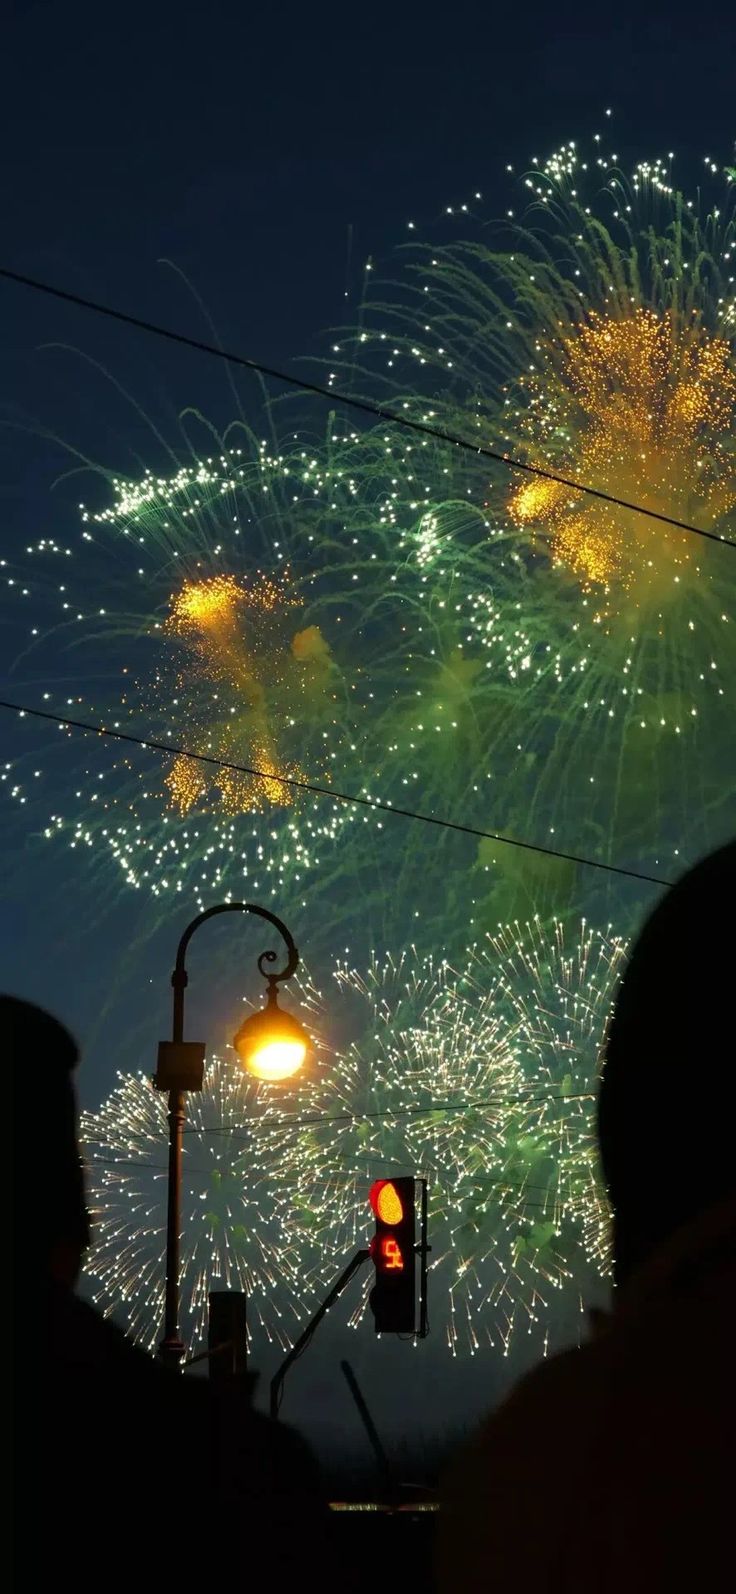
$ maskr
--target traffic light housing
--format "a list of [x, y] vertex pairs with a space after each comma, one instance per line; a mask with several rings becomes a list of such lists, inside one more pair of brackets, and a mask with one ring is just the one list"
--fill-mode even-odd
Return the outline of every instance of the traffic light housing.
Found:
[[416, 1330], [416, 1255], [415, 1242], [416, 1220], [416, 1180], [412, 1177], [376, 1180], [370, 1188], [369, 1200], [375, 1219], [375, 1233], [370, 1246], [370, 1253], [375, 1269], [375, 1282], [369, 1299], [377, 1333], [413, 1334]]

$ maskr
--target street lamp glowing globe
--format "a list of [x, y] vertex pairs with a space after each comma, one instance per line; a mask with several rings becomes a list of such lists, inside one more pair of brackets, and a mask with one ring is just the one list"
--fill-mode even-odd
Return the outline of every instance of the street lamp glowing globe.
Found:
[[272, 986], [269, 990], [265, 1009], [248, 1017], [239, 1028], [233, 1040], [233, 1045], [244, 1069], [261, 1081], [276, 1083], [292, 1078], [303, 1066], [309, 1046], [308, 1037], [300, 1022], [291, 1014], [283, 1011], [278, 1005], [276, 989]]

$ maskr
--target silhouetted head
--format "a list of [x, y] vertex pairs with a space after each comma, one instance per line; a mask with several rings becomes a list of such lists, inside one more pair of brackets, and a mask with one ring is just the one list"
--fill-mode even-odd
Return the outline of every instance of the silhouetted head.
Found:
[[58, 1282], [74, 1284], [90, 1237], [76, 1128], [76, 1101], [72, 1076], [79, 1056], [72, 1037], [53, 1017], [31, 1004], [6, 995], [0, 996], [0, 1045], [10, 1079], [13, 1144], [13, 1204], [16, 1247], [28, 1247], [35, 1264]]
[[634, 946], [620, 986], [607, 1039], [598, 1110], [598, 1134], [604, 1174], [614, 1210], [615, 1275], [620, 1283], [677, 1229], [736, 1193], [736, 1074], [734, 925], [736, 918], [736, 842], [700, 862], [663, 897], [647, 921]]

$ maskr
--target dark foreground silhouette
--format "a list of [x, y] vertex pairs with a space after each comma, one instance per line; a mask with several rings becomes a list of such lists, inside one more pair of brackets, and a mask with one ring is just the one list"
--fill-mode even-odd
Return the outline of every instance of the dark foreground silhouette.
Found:
[[245, 1393], [188, 1380], [157, 1365], [73, 1292], [89, 1234], [76, 1132], [73, 1074], [78, 1055], [69, 1034], [47, 1014], [7, 996], [0, 998], [0, 1045], [12, 1096], [14, 1253], [13, 1308], [16, 1589], [36, 1592], [49, 1582], [85, 1594], [85, 1590], [194, 1589], [223, 1572], [240, 1583], [261, 1574], [271, 1588], [289, 1590], [317, 1573], [330, 1585], [326, 1509], [314, 1460], [297, 1435], [252, 1412]]
[[659, 903], [636, 943], [620, 988], [608, 1037], [599, 1102], [599, 1135], [602, 1163], [614, 1213], [614, 1307], [586, 1348], [554, 1358], [531, 1374], [465, 1450], [446, 1480], [439, 1530], [439, 1584], [442, 1594], [512, 1591], [516, 1594], [654, 1594], [700, 1590], [707, 1594], [736, 1587], [733, 1523], [734, 1435], [736, 1428], [736, 1201], [733, 917], [736, 898], [736, 846], [731, 845], [697, 866]]

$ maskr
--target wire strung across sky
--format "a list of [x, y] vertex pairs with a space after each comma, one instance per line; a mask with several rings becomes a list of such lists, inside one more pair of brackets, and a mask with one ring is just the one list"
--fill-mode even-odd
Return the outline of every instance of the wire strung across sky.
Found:
[[0, 709], [51, 722], [64, 729], [76, 729], [150, 750], [202, 763], [304, 791], [340, 802], [362, 807], [394, 817], [407, 819], [565, 861], [651, 884], [669, 887], [674, 883], [662, 877], [494, 832], [397, 806], [369, 797], [345, 793], [338, 790], [205, 754], [195, 752], [176, 744], [141, 737], [92, 722], [80, 720], [14, 701], [0, 699]]
[[[475, 1184], [497, 1187], [507, 1190], [533, 1191], [547, 1197], [554, 1196], [554, 1190], [541, 1185], [533, 1185], [525, 1182], [509, 1180], [502, 1176], [483, 1175], [473, 1174]], [[92, 1164], [93, 1168], [143, 1168], [146, 1172], [161, 1173], [168, 1173], [168, 1163], [159, 1164], [132, 1158], [102, 1158], [94, 1157]], [[326, 1166], [325, 1171], [342, 1172], [344, 1168], [354, 1168], [354, 1163], [346, 1158], [340, 1163], [333, 1163]], [[194, 1167], [187, 1164], [187, 1176], [210, 1178], [212, 1170]], [[524, 1202], [531, 1209], [547, 1210], [547, 1202]], [[285, 1184], [299, 1182], [300, 1175], [291, 1175], [291, 1182], [288, 1176], [281, 1181]], [[432, 1182], [442, 1188], [450, 1186], [448, 1181], [437, 1178]]]
[[[544, 1101], [595, 1100], [595, 1091], [563, 1092], [535, 1092], [531, 1086], [528, 1090], [464, 1102], [442, 1102], [423, 1107], [371, 1110], [363, 1113], [321, 1114], [306, 1116], [287, 1115], [276, 1125], [269, 1124], [269, 1132], [273, 1133], [275, 1128], [285, 1131], [327, 1124], [362, 1122], [369, 1119], [391, 1119], [470, 1111], [483, 1107], [504, 1105], [513, 1100]], [[206, 1128], [185, 1125], [182, 1135], [196, 1137], [197, 1141], [221, 1134], [231, 1136], [235, 1140], [250, 1141], [250, 1135], [241, 1133], [241, 1125], [252, 1120], [263, 1124], [262, 1115], [245, 1113], [235, 1126], [223, 1125]], [[475, 1173], [475, 1183], [534, 1191], [550, 1196], [547, 1187], [509, 1180], [503, 1177]], [[156, 1165], [138, 1158], [119, 1158], [105, 1159], [94, 1157], [94, 1167], [144, 1167], [148, 1170], [166, 1172], [168, 1165]], [[144, 1131], [131, 1131], [128, 1137], [129, 1144], [133, 1146], [137, 1138], [146, 1145], [152, 1137]], [[187, 1174], [209, 1177], [211, 1170], [193, 1168], [187, 1161]], [[345, 1158], [330, 1165], [333, 1170], [341, 1171], [343, 1167], [353, 1166], [353, 1160]]]
[[736, 548], [735, 540], [617, 497], [600, 489], [509, 456], [457, 434], [437, 428], [364, 399], [354, 397], [283, 371], [251, 358], [153, 322], [9, 268], [0, 266], [1, 278], [139, 330], [258, 373], [304, 392], [370, 415], [374, 418], [409, 429], [513, 469], [542, 478], [690, 534]]
[[[423, 1107], [372, 1110], [363, 1113], [321, 1114], [300, 1118], [287, 1115], [270, 1128], [282, 1130], [305, 1127], [318, 1123], [362, 1122], [367, 1119], [383, 1119], [416, 1116], [430, 1116], [434, 1113], [465, 1112], [484, 1107], [504, 1105], [511, 1101], [520, 1100], [532, 1102], [553, 1100], [564, 1101], [595, 1098], [590, 1091], [561, 1093], [546, 1092], [534, 1093], [531, 1089], [499, 1096], [456, 1103], [442, 1102]], [[205, 1131], [194, 1127], [182, 1130], [184, 1134], [238, 1134], [239, 1125], [214, 1127]], [[261, 1122], [261, 1115], [245, 1114], [239, 1123], [254, 1117]]]
[[[337, 1123], [361, 1123], [367, 1120], [379, 1119], [383, 1120], [451, 1113], [464, 1113], [483, 1108], [506, 1105], [510, 1102], [520, 1100], [531, 1103], [543, 1101], [566, 1102], [573, 1100], [596, 1100], [595, 1091], [556, 1092], [552, 1091], [537, 1092], [531, 1087], [527, 1090], [492, 1097], [460, 1102], [438, 1102], [429, 1106], [371, 1110], [360, 1113], [324, 1113], [305, 1116], [286, 1115], [276, 1124], [269, 1122], [269, 1133]], [[249, 1140], [251, 1136], [242, 1134], [242, 1125], [252, 1121], [262, 1125], [264, 1121], [262, 1114], [244, 1113], [236, 1125], [222, 1125], [206, 1128], [185, 1124], [183, 1136], [191, 1136], [199, 1140], [222, 1134], [237, 1140]], [[150, 1140], [150, 1134], [144, 1130], [131, 1130], [127, 1138], [131, 1145], [139, 1138], [144, 1144]]]
[[[390, 1109], [385, 1108], [358, 1113], [316, 1114], [308, 1116], [286, 1115], [276, 1124], [269, 1123], [269, 1133], [333, 1123], [360, 1123], [369, 1119], [391, 1119], [420, 1116], [430, 1116], [436, 1113], [467, 1112], [481, 1108], [505, 1105], [513, 1101], [535, 1102], [544, 1101], [595, 1100], [595, 1093], [591, 1091], [563, 1092], [546, 1091], [536, 1092], [532, 1086], [524, 1090], [486, 1098], [460, 1102], [438, 1102], [428, 1106]], [[241, 1125], [250, 1121], [264, 1123], [262, 1114], [244, 1113], [236, 1125], [223, 1125], [206, 1128], [185, 1125], [182, 1132], [184, 1136], [195, 1136], [198, 1140], [223, 1133], [241, 1139], [249, 1139], [240, 1133]], [[132, 1130], [127, 1137], [131, 1143], [138, 1138], [145, 1142], [151, 1137], [146, 1130]]]
[[[269, 1124], [269, 1133], [326, 1124], [362, 1122], [369, 1119], [394, 1119], [406, 1117], [429, 1116], [436, 1113], [467, 1112], [482, 1108], [503, 1105], [516, 1100], [532, 1102], [544, 1101], [595, 1100], [595, 1093], [590, 1091], [556, 1093], [551, 1091], [535, 1092], [531, 1089], [488, 1098], [459, 1102], [440, 1102], [423, 1107], [370, 1110], [362, 1113], [316, 1114], [304, 1117], [286, 1115], [276, 1124]], [[204, 1129], [198, 1126], [185, 1126], [182, 1133], [199, 1139], [221, 1134], [247, 1139], [240, 1134], [241, 1125], [250, 1121], [263, 1122], [263, 1115], [245, 1113], [239, 1120], [237, 1125], [222, 1125]], [[145, 1141], [150, 1137], [146, 1131], [140, 1130], [137, 1137]], [[136, 1131], [130, 1131], [129, 1140], [136, 1140]]]

